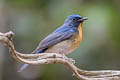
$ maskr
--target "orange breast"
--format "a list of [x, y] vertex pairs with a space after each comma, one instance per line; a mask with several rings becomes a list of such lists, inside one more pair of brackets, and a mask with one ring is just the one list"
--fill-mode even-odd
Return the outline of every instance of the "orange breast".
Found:
[[79, 33], [78, 34], [76, 37], [75, 41], [73, 45], [73, 48], [77, 48], [79, 45], [82, 39], [82, 24], [80, 24], [78, 28]]
[[78, 28], [79, 34], [79, 38], [78, 36], [79, 39], [77, 40], [81, 41], [82, 39], [82, 24], [80, 24]]

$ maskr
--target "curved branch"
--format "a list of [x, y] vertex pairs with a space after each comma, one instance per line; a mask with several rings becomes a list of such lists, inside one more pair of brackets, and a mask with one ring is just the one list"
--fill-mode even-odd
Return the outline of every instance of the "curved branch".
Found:
[[78, 79], [83, 80], [120, 80], [120, 71], [110, 70], [94, 71], [88, 71], [77, 68], [74, 64], [74, 60], [70, 59], [72, 58], [68, 58], [65, 56], [60, 54], [52, 53], [36, 54], [24, 54], [16, 51], [12, 41], [12, 37], [14, 34], [14, 33], [10, 31], [11, 32], [4, 33], [0, 33], [0, 42], [1, 42], [8, 46], [9, 49], [13, 58], [22, 63], [25, 63], [33, 65], [48, 64], [63, 64], [71, 70]]

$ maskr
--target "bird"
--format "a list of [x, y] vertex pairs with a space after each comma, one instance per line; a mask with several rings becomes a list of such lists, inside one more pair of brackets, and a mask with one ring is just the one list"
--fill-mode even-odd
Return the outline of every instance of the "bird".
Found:
[[[78, 47], [82, 40], [82, 25], [84, 21], [88, 19], [87, 17], [83, 17], [77, 14], [71, 14], [73, 15], [69, 15], [64, 22], [64, 24], [58, 28], [46, 37], [41, 41], [36, 49], [32, 52], [33, 54], [48, 53], [53, 53], [66, 55], [72, 52]], [[29, 64], [25, 64], [17, 71], [20, 72], [21, 72], [29, 66]]]

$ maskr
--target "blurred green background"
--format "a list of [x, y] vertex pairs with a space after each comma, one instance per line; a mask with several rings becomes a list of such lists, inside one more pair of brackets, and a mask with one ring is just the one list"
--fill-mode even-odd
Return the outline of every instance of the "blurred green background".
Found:
[[[72, 54], [71, 54], [67, 56], [73, 58], [76, 62], [76, 64], [79, 68], [87, 70], [102, 70], [107, 69], [116, 70], [120, 70], [120, 0], [0, 0], [0, 31], [2, 32], [13, 31], [15, 34], [14, 38], [14, 43], [17, 50], [24, 53], [29, 53], [33, 51], [37, 46], [40, 41], [54, 30], [63, 24], [64, 21], [67, 16], [73, 14], [78, 14], [84, 17], [88, 17], [88, 20], [84, 22], [83, 27], [83, 40], [81, 44]], [[77, 78], [73, 77], [71, 71], [62, 65], [57, 64], [53, 65], [47, 65], [31, 66], [27, 69], [21, 73], [17, 73], [17, 71], [22, 65], [13, 59], [9, 53], [7, 46], [6, 48], [1, 42], [0, 45], [0, 80], [77, 80]]]

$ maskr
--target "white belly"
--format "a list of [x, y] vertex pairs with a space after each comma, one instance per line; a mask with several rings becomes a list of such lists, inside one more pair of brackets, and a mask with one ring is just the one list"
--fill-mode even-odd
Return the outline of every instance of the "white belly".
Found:
[[55, 45], [47, 49], [45, 52], [50, 53], [54, 53], [65, 54], [66, 55], [70, 53], [74, 50], [72, 47], [73, 43], [72, 40], [67, 40], [63, 41], [59, 43], [58, 43]]

